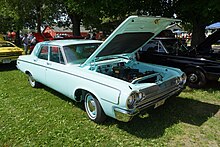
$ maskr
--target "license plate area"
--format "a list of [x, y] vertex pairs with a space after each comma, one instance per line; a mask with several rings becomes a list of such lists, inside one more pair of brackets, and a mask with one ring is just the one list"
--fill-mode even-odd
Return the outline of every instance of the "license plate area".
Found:
[[1, 62], [4, 63], [10, 63], [12, 61], [9, 59], [5, 59]]
[[164, 104], [166, 99], [164, 99], [159, 101], [155, 104], [154, 108], [156, 108]]

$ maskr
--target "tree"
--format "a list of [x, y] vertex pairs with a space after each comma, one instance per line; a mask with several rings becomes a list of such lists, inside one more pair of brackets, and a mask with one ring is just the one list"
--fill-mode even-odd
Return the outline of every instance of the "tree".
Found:
[[76, 36], [80, 36], [80, 25], [83, 20], [84, 25], [90, 26], [94, 24], [96, 25], [101, 23], [100, 19], [102, 12], [102, 2], [104, 1], [96, 1], [78, 0], [66, 0], [68, 1], [63, 1], [66, 9], [66, 13], [67, 13], [73, 25], [72, 26], [73, 34]]
[[30, 28], [35, 28], [37, 22], [37, 31], [41, 33], [40, 28], [42, 23], [50, 23], [55, 18], [56, 12], [62, 8], [61, 3], [60, 4], [58, 0], [52, 0], [54, 1], [48, 0], [34, 0], [28, 1], [30, 0], [0, 0], [4, 7], [0, 7], [1, 11], [8, 10], [6, 11], [8, 16], [9, 13], [13, 13], [15, 15], [11, 16], [17, 24], [15, 25], [21, 29], [24, 26], [26, 26]]
[[177, 18], [182, 19], [183, 24], [189, 27], [191, 23], [193, 32], [192, 41], [192, 46], [196, 46], [197, 45], [205, 39], [205, 27], [209, 24], [220, 20], [220, 14], [219, 16], [220, 10], [220, 1], [218, 0], [209, 1], [207, 0], [199, 0], [195, 1], [187, 0], [143, 0], [142, 2], [141, 0], [141, 5], [138, 9], [137, 7], [138, 14], [152, 15], [155, 16], [173, 17], [174, 14], [177, 14]]
[[209, 24], [213, 22], [218, 21], [220, 20], [220, 14], [219, 16], [220, 10], [220, 4], [219, 0], [214, 0], [210, 1], [206, 0], [199, 0], [195, 1], [187, 0], [176, 0], [174, 6], [175, 12], [178, 16], [180, 18], [184, 21], [182, 22], [188, 22], [192, 24], [193, 28], [192, 44], [191, 44], [193, 47], [197, 45], [202, 42], [205, 38], [205, 27]]
[[15, 12], [13, 11], [8, 10], [8, 6], [6, 2], [5, 4], [4, 1], [0, 0], [1, 3], [0, 8], [0, 18], [1, 16], [0, 22], [1, 26], [0, 24], [0, 32], [4, 32], [4, 33], [8, 31], [9, 29], [7, 28], [12, 28], [16, 26], [14, 25], [16, 20], [17, 20], [17, 16]]
[[22, 4], [23, 4], [22, 1], [19, 1], [17, 2], [21, 4], [19, 5], [15, 5], [15, 1], [11, 0], [13, 1], [4, 0], [0, 0], [1, 4], [0, 9], [1, 13], [1, 25], [4, 27], [1, 27], [1, 31], [5, 32], [8, 31], [12, 31], [10, 30], [16, 31], [16, 37], [17, 39], [15, 40], [17, 45], [20, 45], [20, 39], [18, 39], [19, 37], [20, 30], [23, 26], [23, 17], [21, 17], [24, 13], [24, 9], [21, 8]]
[[172, 17], [173, 17], [174, 13], [173, 6], [173, 0], [143, 0], [142, 2], [141, 0], [141, 5], [138, 9], [138, 14], [142, 14], [146, 15], [155, 16]]
[[130, 14], [136, 11], [138, 6], [139, 6], [139, 1], [135, 0], [119, 0], [121, 1], [103, 0], [92, 1], [84, 0], [66, 0], [68, 1], [64, 1], [68, 16], [69, 16], [73, 24], [73, 34], [76, 35], [80, 35], [80, 22], [82, 21], [84, 25], [90, 27], [108, 31], [113, 29], [114, 28], [126, 17]]

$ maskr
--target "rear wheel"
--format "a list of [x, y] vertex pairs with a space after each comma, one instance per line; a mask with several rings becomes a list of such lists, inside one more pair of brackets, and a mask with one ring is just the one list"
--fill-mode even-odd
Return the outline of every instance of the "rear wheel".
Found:
[[201, 70], [194, 68], [189, 68], [185, 70], [185, 72], [187, 76], [187, 85], [192, 88], [200, 88], [204, 87], [207, 81], [205, 75]]
[[31, 86], [31, 87], [35, 88], [40, 87], [40, 83], [36, 81], [30, 73], [28, 75], [28, 80]]
[[86, 112], [89, 118], [93, 121], [97, 123], [101, 123], [105, 121], [106, 117], [106, 116], [99, 102], [95, 97], [95, 96], [90, 93], [86, 93], [84, 99], [84, 104]]

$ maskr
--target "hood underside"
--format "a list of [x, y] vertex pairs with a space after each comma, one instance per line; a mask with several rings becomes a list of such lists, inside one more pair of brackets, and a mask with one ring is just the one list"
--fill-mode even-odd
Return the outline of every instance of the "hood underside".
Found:
[[207, 37], [203, 42], [199, 44], [196, 48], [197, 51], [203, 53], [210, 53], [211, 47], [211, 45], [215, 43], [219, 40], [220, 40], [220, 30], [217, 30], [217, 31]]
[[106, 45], [105, 49], [101, 50], [97, 56], [98, 57], [104, 56], [108, 56], [109, 54], [113, 55], [131, 53], [135, 50], [139, 48], [151, 38], [154, 34], [150, 32], [141, 32], [137, 33], [135, 32], [133, 33], [126, 33], [120, 34], [113, 38], [111, 42], [110, 43]]
[[88, 64], [93, 61], [97, 57], [101, 57], [115, 55], [126, 54], [130, 54], [134, 52], [144, 45], [159, 33], [172, 23], [176, 22], [181, 20], [167, 18], [157, 17], [152, 17], [134, 16], [130, 16], [116, 28], [112, 34], [102, 43], [99, 47], [88, 59], [84, 64], [84, 65]]

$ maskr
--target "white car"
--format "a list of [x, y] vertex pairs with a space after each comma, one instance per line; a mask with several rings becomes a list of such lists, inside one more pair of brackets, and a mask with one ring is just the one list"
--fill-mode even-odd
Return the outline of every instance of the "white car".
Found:
[[24, 55], [19, 57], [17, 61], [17, 68], [28, 75], [30, 84], [33, 88], [43, 84], [65, 95], [70, 98], [79, 102], [84, 102], [86, 112], [91, 120], [97, 123], [103, 122], [107, 116], [114, 118], [121, 121], [127, 122], [142, 110], [152, 106], [156, 108], [164, 103], [167, 98], [179, 94], [182, 90], [186, 81], [186, 76], [181, 70], [174, 68], [144, 63], [136, 61], [134, 55], [139, 49], [168, 25], [176, 20], [167, 18], [147, 17], [129, 16], [104, 42], [92, 40], [62, 40], [41, 42], [36, 45], [31, 55]]

